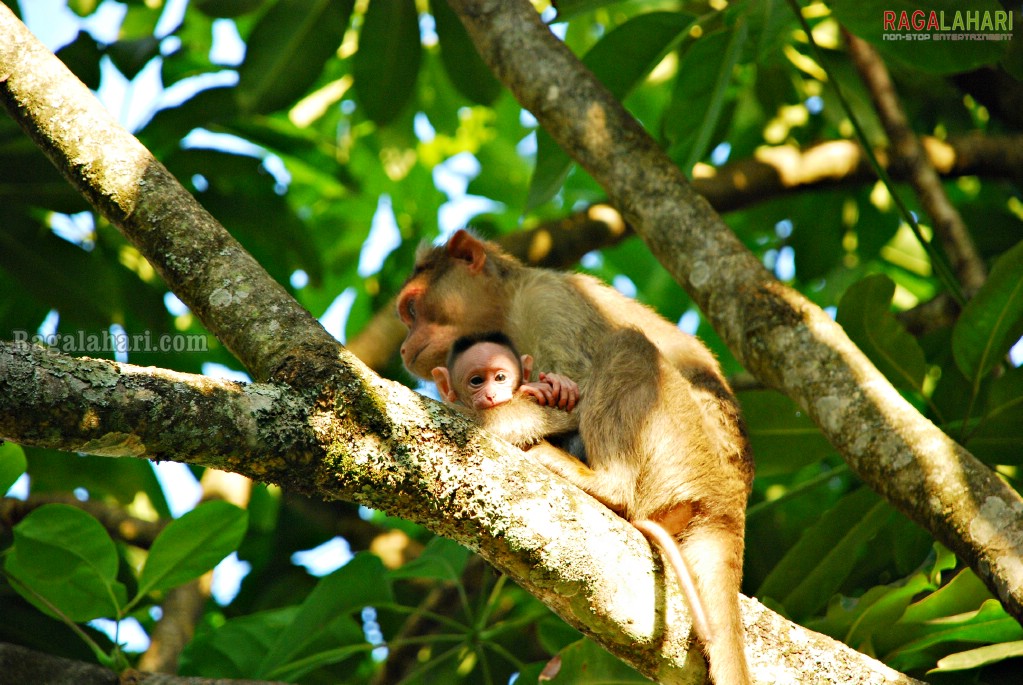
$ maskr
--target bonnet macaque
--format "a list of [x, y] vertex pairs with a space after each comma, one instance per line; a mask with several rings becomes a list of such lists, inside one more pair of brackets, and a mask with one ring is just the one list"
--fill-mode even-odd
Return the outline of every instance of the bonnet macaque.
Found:
[[577, 431], [577, 420], [565, 414], [574, 409], [579, 397], [578, 386], [574, 381], [558, 374], [539, 373], [539, 381], [530, 382], [533, 361], [531, 355], [519, 355], [511, 340], [503, 333], [492, 331], [461, 337], [454, 342], [448, 354], [446, 366], [433, 368], [432, 375], [440, 395], [446, 401], [459, 407], [483, 427], [523, 449], [538, 448], [534, 455], [551, 446], [565, 450], [578, 459], [585, 459], [584, 450]]
[[[745, 508], [753, 471], [748, 441], [737, 405], [713, 355], [698, 341], [647, 308], [591, 277], [528, 267], [491, 244], [460, 230], [443, 247], [425, 248], [417, 255], [416, 268], [398, 296], [398, 314], [409, 330], [400, 352], [407, 369], [421, 377], [431, 379], [433, 369], [444, 364], [452, 344], [461, 336], [495, 330], [507, 334], [517, 349], [532, 355], [535, 366], [573, 379], [579, 385], [580, 403], [571, 413], [538, 406], [525, 420], [540, 434], [577, 429], [586, 450], [586, 465], [559, 450], [540, 450], [535, 454], [547, 467], [571, 481], [647, 534], [667, 554], [681, 551], [679, 578], [692, 609], [694, 625], [708, 659], [710, 676], [715, 685], [745, 685], [751, 682], [744, 652], [738, 598], [742, 565]], [[558, 417], [569, 421], [556, 429], [551, 421]], [[484, 418], [495, 410], [479, 412]]]
[[578, 399], [578, 386], [574, 381], [558, 374], [539, 373], [539, 381], [530, 382], [533, 361], [530, 355], [519, 355], [510, 338], [497, 330], [480, 334], [463, 336], [454, 342], [448, 354], [446, 366], [434, 368], [431, 373], [441, 395], [447, 401], [480, 410], [490, 409], [511, 400], [516, 393], [534, 397], [539, 404], [572, 411]]

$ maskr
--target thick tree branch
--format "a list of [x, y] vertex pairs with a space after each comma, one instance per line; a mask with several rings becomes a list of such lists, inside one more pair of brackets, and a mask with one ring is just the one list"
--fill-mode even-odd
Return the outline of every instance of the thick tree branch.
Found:
[[[453, 411], [396, 383], [377, 379], [363, 395], [335, 378], [325, 384], [340, 389], [336, 396], [308, 404], [289, 388], [256, 384], [249, 386], [95, 360], [71, 359], [26, 346], [0, 346], [0, 436], [25, 444], [129, 456], [164, 458], [232, 469], [331, 499], [354, 501], [413, 520], [476, 551], [571, 623], [649, 676], [663, 682], [700, 682], [705, 669], [691, 640], [686, 603], [673, 584], [665, 585], [658, 557], [638, 531], [571, 484], [528, 460], [522, 452], [482, 431]], [[829, 682], [915, 683], [844, 645], [791, 623], [752, 600], [742, 600], [752, 667], [798, 680], [812, 662], [815, 675]], [[268, 441], [267, 435], [287, 435], [286, 441]], [[180, 455], [168, 449], [170, 442], [180, 443]], [[167, 439], [172, 426], [178, 426], [175, 439]], [[288, 408], [268, 412], [267, 404]], [[211, 414], [216, 403], [225, 407]]]
[[769, 384], [784, 391], [807, 410], [858, 475], [970, 564], [1018, 620], [1023, 616], [1023, 498], [907, 403], [825, 313], [797, 292], [778, 283], [743, 245], [631, 115], [551, 32], [526, 0], [450, 0], [487, 64], [560, 145], [589, 172], [673, 276], [686, 288], [745, 367]]
[[262, 385], [244, 386], [234, 382], [107, 361], [69, 358], [39, 347], [0, 342], [0, 436], [22, 444], [115, 457], [128, 456], [193, 463], [299, 487], [308, 472], [303, 465], [319, 450], [308, 428], [310, 403], [282, 386]]
[[936, 169], [930, 164], [926, 152], [910, 126], [887, 69], [879, 54], [869, 44], [847, 31], [843, 30], [851, 58], [867, 88], [890, 141], [893, 156], [903, 162], [908, 169], [910, 181], [921, 205], [934, 222], [934, 230], [950, 262], [954, 273], [966, 292], [973, 293], [981, 287], [986, 279], [986, 270], [960, 214], [952, 205], [945, 193]]

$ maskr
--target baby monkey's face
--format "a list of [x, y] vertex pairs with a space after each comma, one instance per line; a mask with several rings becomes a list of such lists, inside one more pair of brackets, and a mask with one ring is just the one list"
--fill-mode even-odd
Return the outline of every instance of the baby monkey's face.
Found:
[[472, 346], [463, 352], [456, 360], [451, 371], [452, 379], [460, 402], [477, 410], [488, 409], [511, 400], [522, 381], [521, 361], [506, 347], [492, 342], [483, 342]]

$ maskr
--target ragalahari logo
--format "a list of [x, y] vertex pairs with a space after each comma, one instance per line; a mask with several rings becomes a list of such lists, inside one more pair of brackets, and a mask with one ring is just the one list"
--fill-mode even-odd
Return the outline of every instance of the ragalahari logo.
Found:
[[909, 11], [884, 10], [882, 14], [883, 29], [882, 40], [908, 40], [925, 41], [929, 40], [962, 41], [995, 41], [1010, 40], [1012, 36], [1014, 17], [1013, 12], [1004, 10], [957, 10], [953, 12], [918, 10]]

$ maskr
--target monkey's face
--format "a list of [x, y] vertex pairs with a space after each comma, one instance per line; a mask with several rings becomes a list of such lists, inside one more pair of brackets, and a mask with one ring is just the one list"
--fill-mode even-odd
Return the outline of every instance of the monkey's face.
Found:
[[519, 359], [505, 346], [489, 342], [483, 342], [472, 346], [459, 355], [450, 370], [459, 400], [464, 404], [478, 410], [487, 410], [511, 400], [522, 381], [522, 370]]
[[452, 249], [453, 237], [448, 246], [430, 249], [419, 256], [415, 272], [399, 293], [397, 307], [399, 316], [409, 331], [401, 347], [402, 360], [408, 370], [419, 377], [430, 380], [432, 368], [445, 365], [449, 349], [457, 338], [469, 334], [502, 329], [504, 304], [500, 284], [482, 268], [487, 259], [478, 240], [480, 252], [469, 256], [463, 251], [457, 252]]

